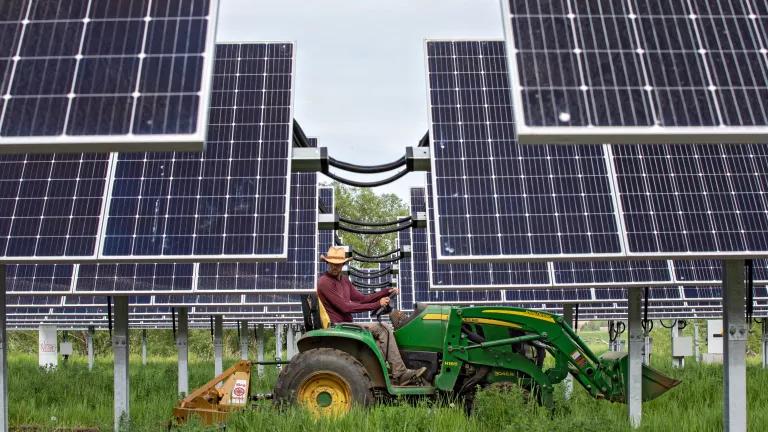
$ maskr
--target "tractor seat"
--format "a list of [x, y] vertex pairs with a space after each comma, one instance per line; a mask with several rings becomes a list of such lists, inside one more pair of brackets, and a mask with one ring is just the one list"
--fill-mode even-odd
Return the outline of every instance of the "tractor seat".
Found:
[[330, 325], [330, 320], [325, 309], [316, 293], [302, 295], [301, 298], [302, 312], [306, 331], [328, 328]]

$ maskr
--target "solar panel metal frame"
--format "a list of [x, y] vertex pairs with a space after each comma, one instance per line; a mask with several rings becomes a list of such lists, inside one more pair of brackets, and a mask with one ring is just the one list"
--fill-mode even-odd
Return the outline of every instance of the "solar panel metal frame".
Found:
[[518, 72], [518, 64], [516, 55], [517, 51], [513, 33], [509, 0], [500, 0], [503, 25], [509, 68], [515, 126], [520, 144], [592, 144], [597, 143], [630, 144], [655, 143], [663, 144], [672, 143], [690, 144], [699, 143], [759, 143], [768, 141], [768, 126], [713, 126], [691, 127], [631, 126], [587, 126], [547, 127], [528, 126], [525, 121], [525, 116], [521, 85]]
[[[17, 153], [86, 152], [107, 152], [120, 151], [127, 152], [150, 151], [203, 151], [206, 142], [210, 98], [215, 57], [216, 37], [219, 14], [219, 0], [208, 0], [210, 5], [207, 20], [207, 32], [205, 44], [206, 53], [202, 53], [203, 61], [200, 96], [197, 119], [197, 130], [194, 134], [138, 135], [131, 134], [125, 135], [37, 136], [35, 137], [0, 137], [0, 154]], [[140, 137], [140, 139], [126, 140], [126, 136]], [[4, 107], [0, 111], [0, 115], [5, 111]]]

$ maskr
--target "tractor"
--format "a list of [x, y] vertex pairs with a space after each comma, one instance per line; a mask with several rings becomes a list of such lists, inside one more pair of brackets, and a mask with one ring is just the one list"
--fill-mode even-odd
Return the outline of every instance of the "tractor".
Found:
[[[404, 361], [409, 368], [427, 367], [420, 386], [395, 386], [389, 378], [387, 361], [369, 331], [352, 323], [330, 325], [323, 307], [315, 295], [307, 295], [302, 302], [306, 331], [298, 341], [299, 352], [281, 371], [272, 395], [276, 405], [299, 404], [318, 415], [339, 415], [348, 412], [353, 405], [368, 406], [380, 401], [401, 396], [460, 398], [469, 408], [476, 389], [496, 384], [521, 386], [545, 406], [552, 407], [554, 386], [570, 375], [594, 398], [626, 403], [628, 366], [627, 354], [610, 352], [598, 358], [560, 316], [535, 310], [498, 306], [465, 307], [442, 305], [417, 304], [413, 313], [405, 319], [395, 323], [395, 336]], [[182, 423], [191, 415], [199, 415], [205, 424], [223, 422], [231, 411], [243, 408], [251, 398], [249, 393], [250, 363], [242, 361], [183, 400], [174, 411], [176, 421]], [[680, 383], [650, 368], [643, 366], [642, 401], [654, 399]], [[545, 367], [544, 360], [547, 353], [554, 358], [554, 366]], [[375, 313], [378, 320], [385, 311], [381, 309]]]

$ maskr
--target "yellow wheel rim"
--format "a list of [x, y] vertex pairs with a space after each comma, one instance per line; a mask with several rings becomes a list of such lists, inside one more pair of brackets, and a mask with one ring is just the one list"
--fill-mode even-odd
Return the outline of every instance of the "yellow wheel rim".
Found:
[[351, 390], [349, 384], [342, 378], [336, 374], [328, 371], [321, 371], [313, 374], [302, 383], [297, 394], [297, 399], [300, 404], [305, 407], [317, 416], [333, 416], [347, 413], [351, 408], [352, 403]]

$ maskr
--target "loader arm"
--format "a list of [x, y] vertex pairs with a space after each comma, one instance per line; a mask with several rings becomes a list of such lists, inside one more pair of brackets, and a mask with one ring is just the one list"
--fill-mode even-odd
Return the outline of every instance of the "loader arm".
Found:
[[[443, 353], [443, 364], [436, 378], [436, 386], [443, 391], [453, 389], [461, 369], [461, 364], [482, 365], [494, 368], [496, 374], [503, 374], [503, 370], [518, 371], [534, 380], [542, 392], [545, 404], [551, 402], [553, 385], [563, 380], [569, 374], [595, 398], [603, 398], [616, 402], [624, 402], [626, 393], [626, 355], [596, 356], [584, 342], [560, 316], [532, 310], [509, 307], [467, 307], [444, 309], [442, 313], [448, 312]], [[651, 400], [680, 383], [644, 366], [643, 371], [643, 400]], [[462, 328], [467, 323], [488, 326], [501, 326], [513, 329], [521, 336], [491, 339], [481, 343], [472, 342]], [[535, 342], [553, 356], [556, 365], [543, 371], [528, 358], [513, 351], [512, 347], [517, 344]]]

